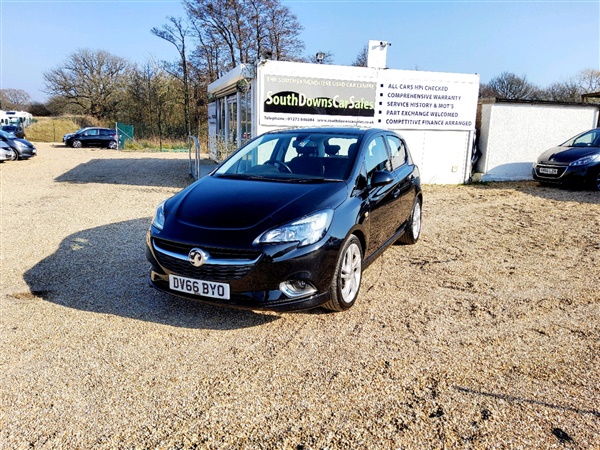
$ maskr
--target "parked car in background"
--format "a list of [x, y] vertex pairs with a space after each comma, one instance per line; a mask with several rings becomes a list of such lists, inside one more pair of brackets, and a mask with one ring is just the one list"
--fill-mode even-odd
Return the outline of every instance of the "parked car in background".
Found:
[[67, 146], [75, 148], [88, 147], [103, 147], [113, 149], [117, 149], [117, 135], [115, 130], [113, 129], [94, 127], [88, 127], [71, 134], [67, 134], [63, 137], [63, 141]]
[[37, 153], [36, 147], [30, 142], [24, 139], [17, 138], [14, 134], [10, 133], [0, 130], [0, 140], [4, 142], [17, 154], [17, 158], [14, 159], [27, 159], [32, 157], [36, 155]]
[[249, 142], [226, 160], [213, 172], [159, 205], [147, 236], [147, 257], [151, 265], [150, 284], [163, 292], [215, 304], [249, 309], [284, 310], [306, 309], [321, 306], [334, 311], [342, 311], [352, 307], [358, 297], [363, 270], [392, 243], [415, 244], [420, 236], [422, 195], [419, 170], [413, 161], [404, 140], [394, 132], [375, 129], [316, 128], [277, 131], [264, 134]]
[[0, 127], [0, 129], [3, 131], [14, 134], [17, 137], [22, 139], [25, 138], [25, 134], [23, 129], [21, 126], [15, 125], [4, 125]]
[[16, 154], [9, 145], [5, 142], [0, 140], [0, 162], [17, 159], [17, 155]]
[[595, 190], [600, 190], [600, 128], [596, 128], [580, 134], [559, 145], [542, 153], [533, 167], [533, 178], [542, 183], [547, 183], [585, 187]]

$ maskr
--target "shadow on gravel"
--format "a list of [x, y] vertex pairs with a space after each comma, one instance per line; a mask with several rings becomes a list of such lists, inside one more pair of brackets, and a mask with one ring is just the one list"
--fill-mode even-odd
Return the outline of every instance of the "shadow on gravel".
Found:
[[533, 181], [523, 181], [521, 182], [501, 182], [475, 183], [471, 186], [484, 190], [492, 189], [507, 190], [513, 190], [533, 196], [555, 201], [564, 201], [594, 204], [600, 204], [600, 192], [588, 190], [565, 187], [557, 186], [545, 186]]
[[519, 397], [503, 394], [494, 393], [481, 391], [458, 386], [452, 386], [455, 390], [462, 393], [475, 395], [497, 399], [512, 403], [525, 403], [563, 411], [573, 412], [579, 414], [590, 414], [596, 417], [600, 418], [600, 412], [595, 410], [589, 410], [576, 408], [569, 406], [554, 404], [536, 400]]
[[27, 271], [24, 276], [32, 294], [43, 299], [66, 307], [180, 327], [225, 330], [258, 326], [279, 319], [277, 315], [262, 314], [249, 311], [213, 307], [161, 293], [148, 286], [147, 279], [149, 265], [145, 258], [145, 235], [151, 218], [146, 218], [112, 224], [78, 232], [63, 240], [56, 252], [43, 260]]
[[[168, 159], [146, 158], [138, 158], [110, 159], [95, 159], [77, 166], [56, 178], [56, 182], [73, 183], [100, 183], [145, 186], [178, 187], [182, 188], [190, 184], [192, 179], [189, 173], [189, 161], [185, 159]], [[207, 169], [215, 166], [206, 166]]]

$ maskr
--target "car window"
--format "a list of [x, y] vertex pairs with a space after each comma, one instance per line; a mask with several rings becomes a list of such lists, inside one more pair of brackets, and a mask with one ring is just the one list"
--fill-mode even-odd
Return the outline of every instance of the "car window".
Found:
[[310, 132], [291, 130], [261, 136], [245, 145], [237, 152], [214, 173], [218, 176], [238, 177], [245, 176], [254, 179], [284, 180], [288, 182], [298, 181], [303, 182], [308, 181], [312, 182], [340, 180], [345, 179], [352, 167], [358, 142], [358, 136], [352, 133], [342, 132], [325, 133], [320, 131]]
[[391, 171], [390, 163], [388, 155], [383, 136], [378, 136], [368, 143], [366, 150], [365, 162], [368, 175], [369, 177], [374, 171], [383, 170]]
[[577, 147], [596, 146], [600, 146], [600, 130], [592, 130], [577, 136], [562, 144], [562, 146], [567, 147]]
[[86, 131], [82, 134], [85, 136], [97, 136], [99, 134], [99, 130], [97, 129], [91, 129]]
[[399, 167], [403, 165], [407, 162], [407, 153], [406, 146], [403, 140], [399, 139], [397, 136], [390, 135], [386, 136], [388, 144], [390, 149], [392, 164], [393, 169], [397, 169]]
[[228, 169], [227, 173], [244, 173], [248, 171], [253, 167], [263, 164], [271, 159], [277, 143], [277, 139], [266, 139], [256, 145], [253, 149], [242, 156], [232, 167]]

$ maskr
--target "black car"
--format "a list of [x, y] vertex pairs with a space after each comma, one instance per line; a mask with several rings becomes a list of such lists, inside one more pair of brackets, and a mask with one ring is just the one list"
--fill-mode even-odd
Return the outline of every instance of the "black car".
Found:
[[88, 127], [71, 134], [68, 134], [63, 137], [63, 141], [67, 146], [75, 148], [88, 147], [104, 147], [112, 149], [117, 149], [117, 138], [116, 131], [113, 129], [93, 127]]
[[532, 175], [534, 179], [542, 183], [552, 183], [575, 186], [587, 187], [593, 190], [600, 190], [600, 128], [596, 128], [577, 135], [557, 147], [552, 148], [542, 153], [533, 167]]
[[15, 159], [28, 159], [37, 155], [37, 150], [35, 146], [30, 142], [24, 139], [17, 138], [14, 134], [10, 133], [0, 130], [0, 140], [6, 143], [15, 153]]
[[393, 132], [375, 129], [318, 128], [289, 130], [266, 133], [249, 142], [226, 160], [210, 174], [159, 205], [147, 236], [147, 257], [151, 264], [150, 284], [159, 290], [191, 299], [235, 307], [284, 311], [310, 308], [322, 305], [331, 310], [340, 311], [350, 308], [358, 296], [363, 270], [392, 243], [414, 244], [420, 236], [422, 195], [419, 170], [412, 160], [404, 140]]
[[25, 138], [25, 135], [24, 131], [22, 127], [17, 125], [4, 125], [0, 127], [0, 129], [3, 131], [14, 134], [16, 137], [21, 139]]

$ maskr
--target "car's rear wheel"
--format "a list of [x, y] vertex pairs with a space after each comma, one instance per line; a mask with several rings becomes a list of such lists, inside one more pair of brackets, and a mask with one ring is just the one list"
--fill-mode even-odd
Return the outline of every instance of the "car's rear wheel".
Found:
[[74, 140], [72, 143], [72, 147], [75, 148], [81, 148], [82, 146], [82, 145], [81, 141], [78, 140]]
[[111, 149], [115, 149], [117, 148], [117, 144], [116, 141], [110, 141], [108, 145], [108, 148]]
[[362, 275], [362, 248], [359, 240], [356, 236], [351, 235], [344, 245], [338, 258], [332, 284], [330, 289], [331, 297], [330, 301], [323, 306], [329, 310], [338, 311], [344, 311], [352, 307], [355, 302], [359, 292]]
[[414, 202], [413, 207], [410, 218], [407, 225], [407, 228], [403, 235], [396, 241], [400, 244], [410, 245], [415, 244], [418, 240], [420, 236], [422, 223], [421, 218], [422, 216], [421, 199], [417, 197]]

